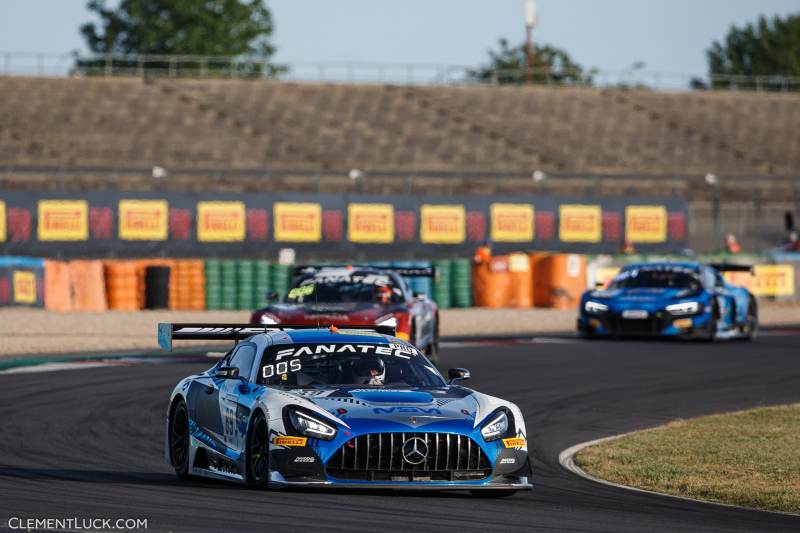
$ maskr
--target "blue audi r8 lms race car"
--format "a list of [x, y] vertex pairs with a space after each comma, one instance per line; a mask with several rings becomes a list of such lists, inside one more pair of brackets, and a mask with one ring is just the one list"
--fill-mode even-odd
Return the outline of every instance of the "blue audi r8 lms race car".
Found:
[[228, 480], [256, 487], [361, 488], [470, 490], [481, 496], [501, 497], [532, 488], [524, 419], [517, 405], [474, 391], [461, 384], [471, 376], [466, 369], [450, 369], [448, 381], [416, 347], [393, 336], [393, 328], [377, 326], [320, 327], [305, 325], [255, 326], [251, 325], [159, 324], [158, 334], [160, 346], [171, 351], [173, 339], [238, 340], [232, 350], [207, 371], [181, 379], [170, 395], [166, 419], [166, 458], [181, 479], [194, 476]]
[[740, 265], [706, 265], [695, 263], [682, 263], [665, 262], [630, 264], [624, 267], [607, 288], [585, 292], [581, 298], [577, 326], [580, 335], [587, 338], [638, 336], [695, 338], [709, 340], [725, 338], [753, 339], [758, 326], [758, 312], [756, 299], [747, 289], [729, 284], [720, 272], [729, 271], [750, 271], [752, 267]]

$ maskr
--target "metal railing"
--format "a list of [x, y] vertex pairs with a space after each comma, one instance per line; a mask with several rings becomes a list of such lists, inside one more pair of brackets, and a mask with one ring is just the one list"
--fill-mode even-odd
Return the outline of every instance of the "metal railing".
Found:
[[[300, 62], [276, 67], [260, 58], [243, 56], [141, 55], [82, 55], [75, 53], [0, 52], [0, 75], [39, 76], [135, 76], [209, 78], [275, 78], [288, 81], [336, 83], [366, 83], [416, 85], [454, 85], [522, 83], [526, 74], [521, 70], [500, 70], [480, 73], [480, 67], [427, 63]], [[685, 90], [702, 87], [725, 90], [772, 91], [800, 91], [800, 76], [761, 76], [713, 75], [702, 78], [686, 73], [633, 70], [550, 71], [537, 69], [533, 76], [537, 85], [553, 85], [640, 88], [663, 90]]]

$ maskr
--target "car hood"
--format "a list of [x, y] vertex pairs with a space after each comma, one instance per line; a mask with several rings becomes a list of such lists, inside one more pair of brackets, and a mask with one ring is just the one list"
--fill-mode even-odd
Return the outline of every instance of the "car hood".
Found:
[[294, 390], [288, 392], [312, 403], [325, 411], [331, 416], [340, 420], [356, 434], [372, 432], [401, 431], [445, 431], [469, 434], [474, 428], [479, 410], [478, 393], [461, 387], [443, 387], [434, 389], [344, 388], [320, 391], [316, 390]]
[[661, 288], [637, 288], [633, 289], [619, 289], [604, 291], [595, 291], [591, 293], [590, 298], [595, 298], [610, 299], [613, 304], [625, 305], [630, 304], [649, 304], [653, 305], [662, 304], [672, 300], [683, 298], [691, 297], [694, 293], [687, 289]]

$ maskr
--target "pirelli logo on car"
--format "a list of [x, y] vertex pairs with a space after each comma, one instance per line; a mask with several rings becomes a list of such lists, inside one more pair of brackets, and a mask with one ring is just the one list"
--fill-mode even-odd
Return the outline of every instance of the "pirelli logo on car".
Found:
[[526, 445], [526, 440], [523, 438], [508, 438], [501, 440], [506, 448], [518, 448], [522, 447]]
[[298, 447], [302, 447], [306, 446], [307, 442], [307, 437], [280, 436], [273, 437], [273, 444], [280, 446]]

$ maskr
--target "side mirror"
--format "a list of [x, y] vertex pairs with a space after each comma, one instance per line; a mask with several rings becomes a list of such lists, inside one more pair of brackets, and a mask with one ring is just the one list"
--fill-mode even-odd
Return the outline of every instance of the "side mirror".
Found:
[[238, 367], [218, 367], [215, 372], [214, 377], [218, 379], [239, 379], [239, 371]]
[[596, 282], [594, 286], [596, 290], [602, 289], [605, 287], [604, 283], [600, 282]]
[[239, 390], [241, 393], [246, 394], [250, 392], [250, 388], [247, 379], [244, 377], [239, 375], [239, 371], [238, 367], [220, 367], [216, 369], [214, 376], [215, 379], [223, 379], [227, 380], [232, 379], [240, 381]]
[[418, 300], [425, 300], [427, 299], [427, 295], [424, 293], [420, 292], [416, 292], [414, 293], [413, 294], [414, 298]]
[[265, 297], [266, 301], [271, 302], [278, 300], [278, 293], [275, 291], [270, 291], [265, 294]]
[[470, 371], [464, 368], [454, 368], [448, 370], [448, 376], [450, 380], [449, 384], [452, 385], [462, 381], [470, 379], [471, 375]]

